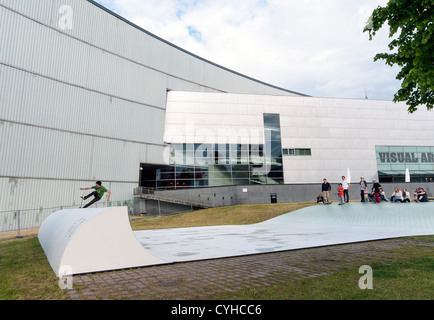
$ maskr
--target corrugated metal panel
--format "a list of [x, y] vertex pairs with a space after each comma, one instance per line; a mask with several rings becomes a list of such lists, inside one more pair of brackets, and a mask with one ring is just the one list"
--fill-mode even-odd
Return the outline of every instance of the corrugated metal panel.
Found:
[[28, 71], [82, 87], [119, 97], [129, 100], [161, 107], [165, 106], [165, 86], [166, 76], [132, 62], [68, 37], [56, 31], [18, 15], [13, 14], [12, 25], [18, 25], [17, 29], [13, 31], [14, 37], [7, 36], [8, 32], [0, 38], [2, 43], [9, 48], [9, 52], [2, 59], [5, 64], [18, 67]]
[[145, 142], [161, 144], [164, 127], [164, 117], [166, 111], [114, 98], [94, 92], [85, 90], [38, 76], [0, 65], [0, 88], [5, 94], [2, 98], [3, 104], [10, 107], [1, 108], [0, 113], [1, 119], [26, 123], [45, 127], [71, 131], [139, 142]]
[[[0, 0], [0, 105], [0, 176], [9, 177], [0, 179], [0, 209], [25, 209], [69, 204], [77, 196], [78, 180], [107, 180], [115, 190], [114, 199], [132, 195], [132, 190], [137, 184], [140, 162], [163, 163], [163, 137], [167, 88], [194, 91], [219, 90], [245, 92], [275, 92], [286, 93], [239, 76], [199, 59], [137, 29], [84, 0]], [[73, 28], [69, 30], [59, 29], [60, 6], [70, 6], [73, 14]]]
[[58, 0], [50, 1], [46, 0], [41, 3], [29, 1], [24, 5], [18, 6], [12, 1], [1, 1], [6, 5], [19, 10], [37, 20], [49, 25], [55, 29], [59, 29], [59, 20], [62, 15], [58, 9], [66, 5], [72, 9], [73, 15], [73, 28], [69, 30], [60, 30], [67, 35], [71, 35], [117, 55], [157, 69], [164, 73], [200, 84], [203, 84], [229, 92], [250, 92], [276, 94], [291, 94], [290, 92], [286, 92], [236, 74], [185, 52], [174, 46], [164, 42], [124, 22], [86, 1], [80, 0]]
[[[85, 180], [98, 178], [113, 181], [138, 181], [139, 164], [147, 159], [147, 148], [146, 144], [132, 143], [122, 141], [68, 133], [29, 126], [6, 123], [0, 126], [0, 153], [2, 157], [2, 164], [0, 168], [0, 176], [32, 177], [56, 179], [78, 179]], [[152, 157], [148, 160], [161, 160], [156, 151]], [[157, 147], [158, 152], [163, 153], [163, 147]]]
[[[53, 5], [53, 0], [36, 0], [38, 1], [32, 0], [0, 0], [0, 4], [15, 11], [19, 12], [36, 20], [45, 24], [49, 24], [52, 19]], [[68, 1], [63, 1], [64, 3]]]

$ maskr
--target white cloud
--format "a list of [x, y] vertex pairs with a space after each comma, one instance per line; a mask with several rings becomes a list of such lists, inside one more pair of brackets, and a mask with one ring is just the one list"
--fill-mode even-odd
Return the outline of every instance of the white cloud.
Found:
[[391, 100], [400, 86], [396, 79], [397, 69], [385, 65], [383, 61], [372, 62], [376, 53], [388, 51], [388, 29], [377, 34], [373, 41], [368, 41], [368, 34], [361, 32], [371, 13], [377, 6], [386, 4], [388, 0], [367, 0], [359, 1], [337, 0], [130, 0], [98, 0], [98, 2], [152, 33], [180, 47], [217, 64], [265, 82], [291, 90], [315, 96], [330, 97], [364, 98], [366, 89], [369, 98]]

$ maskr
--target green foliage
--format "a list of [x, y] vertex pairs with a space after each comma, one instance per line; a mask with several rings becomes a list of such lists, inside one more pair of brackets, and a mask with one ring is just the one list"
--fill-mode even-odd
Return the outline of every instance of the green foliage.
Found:
[[371, 39], [376, 33], [387, 21], [390, 32], [389, 37], [391, 38], [397, 35], [389, 44], [390, 53], [380, 53], [375, 56], [374, 61], [382, 59], [389, 65], [398, 65], [401, 69], [396, 78], [402, 80], [401, 87], [393, 98], [395, 102], [402, 101], [406, 101], [410, 113], [414, 113], [419, 105], [425, 105], [428, 110], [433, 108], [434, 100], [434, 96], [433, 92], [434, 88], [434, 18], [434, 0], [390, 0], [385, 7], [379, 7], [374, 10], [369, 22], [365, 28], [364, 32], [368, 31]]

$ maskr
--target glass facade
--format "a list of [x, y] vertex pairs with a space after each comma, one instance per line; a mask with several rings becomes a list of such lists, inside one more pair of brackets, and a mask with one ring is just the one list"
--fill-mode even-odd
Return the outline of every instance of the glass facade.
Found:
[[142, 171], [140, 185], [144, 187], [163, 189], [192, 188], [210, 186], [263, 184], [283, 184], [283, 167], [281, 141], [280, 120], [279, 114], [264, 114], [264, 144], [170, 144], [169, 166], [141, 165]]
[[434, 179], [434, 147], [408, 146], [376, 146], [376, 152], [377, 168], [380, 182], [401, 182], [405, 181], [405, 174], [407, 168], [409, 170], [411, 182], [420, 182], [431, 179]]
[[267, 167], [267, 173], [266, 173], [268, 184], [272, 183], [277, 184], [275, 183], [283, 184], [283, 171], [282, 148], [281, 137], [280, 118], [280, 114], [264, 114], [264, 128], [265, 148], [265, 152], [266, 156], [265, 163]]

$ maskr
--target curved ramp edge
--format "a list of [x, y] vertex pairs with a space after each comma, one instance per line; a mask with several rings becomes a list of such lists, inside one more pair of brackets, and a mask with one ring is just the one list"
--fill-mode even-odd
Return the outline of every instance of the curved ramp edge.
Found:
[[136, 239], [129, 223], [127, 207], [111, 207], [105, 208], [69, 209], [55, 212], [45, 219], [40, 228], [38, 238], [41, 245], [53, 270], [57, 276], [66, 274], [70, 275], [113, 270], [170, 263], [149, 253]]

